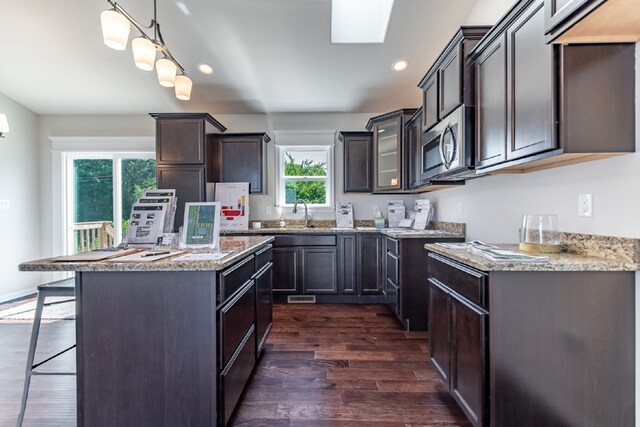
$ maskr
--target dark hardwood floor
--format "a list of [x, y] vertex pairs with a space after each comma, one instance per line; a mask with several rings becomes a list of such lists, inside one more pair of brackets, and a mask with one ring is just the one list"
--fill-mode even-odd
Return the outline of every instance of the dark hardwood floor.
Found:
[[263, 355], [231, 423], [238, 426], [471, 426], [445, 388], [427, 358], [428, 337], [426, 333], [406, 332], [385, 305], [317, 305], [274, 305], [274, 324]]
[[[235, 426], [450, 426], [470, 426], [427, 360], [427, 333], [406, 333], [384, 305], [301, 305], [275, 305], [274, 310], [274, 325], [265, 350], [230, 425]], [[27, 348], [31, 327], [30, 323], [4, 322], [0, 324], [0, 426], [13, 426], [19, 410]], [[24, 426], [75, 426], [75, 377], [63, 376], [33, 377]], [[44, 324], [41, 331], [38, 353], [43, 356], [74, 341], [74, 322], [68, 320]], [[49, 365], [48, 370], [69, 370], [75, 362], [72, 352]]]

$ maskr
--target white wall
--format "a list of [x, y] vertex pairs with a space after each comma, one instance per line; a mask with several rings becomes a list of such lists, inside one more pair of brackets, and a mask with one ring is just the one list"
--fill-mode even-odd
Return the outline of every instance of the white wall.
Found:
[[0, 200], [10, 200], [10, 210], [0, 210], [0, 301], [19, 297], [35, 291], [35, 287], [41, 283], [41, 273], [18, 272], [18, 266], [21, 262], [41, 258], [42, 252], [40, 220], [41, 212], [39, 179], [40, 175], [37, 131], [38, 127], [38, 118], [35, 114], [4, 95], [0, 93], [0, 113], [5, 113], [8, 119], [10, 130], [0, 142]]

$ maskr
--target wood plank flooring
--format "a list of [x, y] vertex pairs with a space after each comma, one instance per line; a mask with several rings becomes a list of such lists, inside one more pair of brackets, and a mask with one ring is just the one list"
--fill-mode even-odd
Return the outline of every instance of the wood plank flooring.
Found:
[[234, 426], [390, 426], [471, 426], [437, 375], [427, 358], [428, 334], [404, 331], [392, 313], [384, 305], [317, 305], [274, 305], [274, 324], [263, 355], [231, 423]]
[[[427, 333], [406, 333], [384, 305], [307, 305], [274, 305], [274, 325], [262, 356], [230, 426], [334, 426], [339, 427], [390, 426], [470, 426], [427, 360]], [[13, 426], [18, 413], [28, 344], [31, 327], [29, 322], [0, 323], [0, 426]], [[24, 426], [75, 426], [75, 376], [33, 377]], [[74, 321], [60, 321], [42, 325], [38, 353], [43, 356], [74, 341]], [[71, 352], [49, 365], [49, 369], [67, 370], [74, 367], [75, 360]]]

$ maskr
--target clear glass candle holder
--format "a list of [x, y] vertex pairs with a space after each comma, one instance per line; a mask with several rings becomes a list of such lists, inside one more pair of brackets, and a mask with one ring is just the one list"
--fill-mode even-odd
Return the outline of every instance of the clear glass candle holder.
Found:
[[558, 224], [558, 217], [554, 214], [525, 214], [523, 217], [522, 226], [520, 232], [520, 242], [519, 246], [520, 250], [531, 252], [554, 253], [560, 252], [560, 236]]

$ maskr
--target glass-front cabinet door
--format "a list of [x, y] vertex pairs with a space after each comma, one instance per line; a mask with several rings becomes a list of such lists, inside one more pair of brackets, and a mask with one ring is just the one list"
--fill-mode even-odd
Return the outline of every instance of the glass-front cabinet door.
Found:
[[398, 117], [387, 121], [382, 122], [375, 126], [374, 135], [377, 161], [376, 176], [376, 190], [383, 190], [398, 189], [402, 188], [401, 175], [401, 161], [402, 157], [401, 148], [401, 119]]
[[381, 192], [394, 192], [405, 189], [405, 175], [404, 168], [405, 160], [403, 152], [404, 124], [416, 113], [417, 109], [401, 109], [370, 118], [366, 126], [367, 130], [373, 132], [374, 172], [374, 193]]

